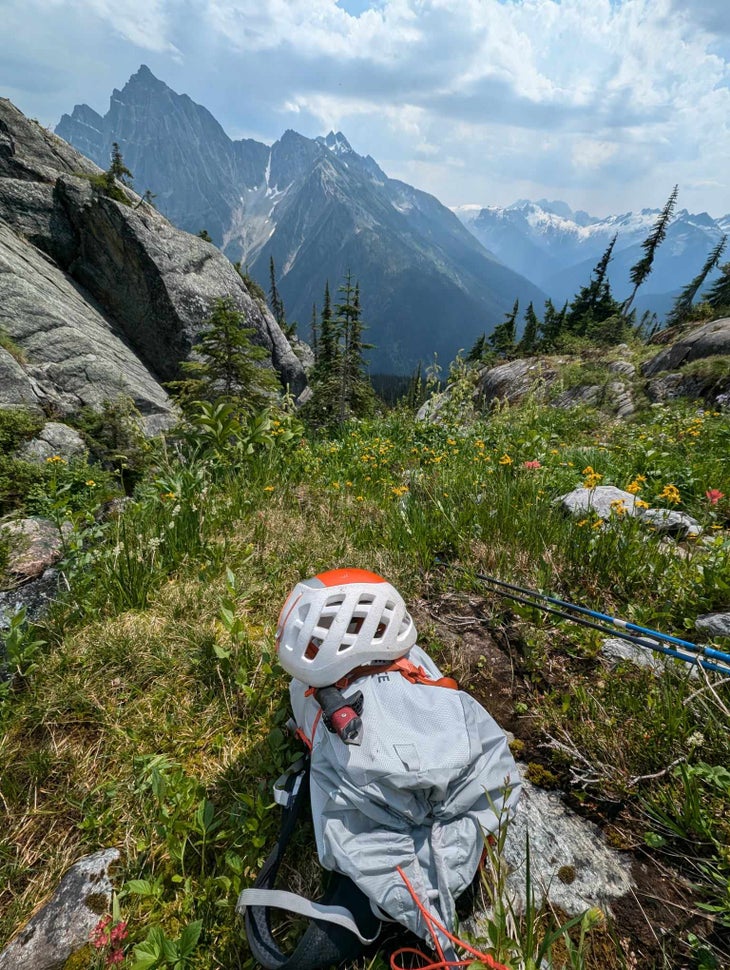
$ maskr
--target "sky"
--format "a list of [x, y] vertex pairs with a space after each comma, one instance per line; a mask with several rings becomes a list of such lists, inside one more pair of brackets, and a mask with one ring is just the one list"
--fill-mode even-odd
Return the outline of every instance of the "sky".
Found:
[[730, 213], [730, 10], [727, 0], [123, 0], [0, 0], [0, 92], [27, 114], [52, 127], [79, 102], [106, 114], [111, 93], [144, 63], [169, 86], [208, 108], [232, 138], [249, 137], [272, 144], [288, 127], [310, 137], [341, 129], [357, 152], [372, 155], [387, 174], [434, 194], [447, 205], [507, 205], [519, 198], [560, 200], [598, 216], [662, 205], [678, 182], [680, 207], [718, 217]]

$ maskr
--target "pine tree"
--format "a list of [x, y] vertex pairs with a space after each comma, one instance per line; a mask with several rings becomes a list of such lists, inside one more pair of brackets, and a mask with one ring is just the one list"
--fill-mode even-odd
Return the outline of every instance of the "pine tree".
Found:
[[284, 305], [277, 288], [276, 279], [276, 274], [273, 254], [270, 258], [269, 271], [270, 269], [270, 280], [269, 303], [271, 310], [282, 331], [287, 332], [287, 326]]
[[539, 321], [533, 307], [533, 303], [531, 301], [525, 313], [524, 318], [525, 324], [522, 336], [516, 348], [515, 352], [520, 356], [528, 356], [534, 353], [537, 347], [538, 337]]
[[730, 261], [720, 267], [721, 275], [703, 295], [703, 300], [709, 304], [715, 311], [726, 311], [730, 312]]
[[336, 344], [329, 286], [327, 281], [325, 287], [323, 302], [323, 307], [321, 320], [320, 343], [320, 359], [322, 364], [325, 369], [330, 369], [336, 364]]
[[311, 334], [312, 347], [315, 363], [317, 362], [319, 351], [319, 343], [318, 324], [316, 303], [312, 303], [312, 314], [310, 326]]
[[466, 361], [472, 363], [477, 363], [483, 359], [487, 350], [487, 338], [485, 332], [478, 337], [466, 356]]
[[666, 327], [678, 325], [688, 319], [691, 314], [693, 302], [697, 293], [704, 283], [707, 276], [718, 264], [727, 242], [727, 235], [723, 235], [721, 239], [709, 254], [699, 274], [687, 284], [676, 299], [666, 321]]
[[255, 331], [245, 326], [245, 315], [236, 308], [230, 297], [217, 299], [194, 347], [195, 358], [179, 365], [184, 378], [167, 385], [185, 410], [195, 401], [203, 400], [215, 403], [222, 401], [234, 403], [240, 412], [253, 413], [265, 407], [279, 386], [273, 370], [260, 364], [268, 355], [264, 348], [252, 343], [251, 338]]
[[199, 238], [207, 242], [211, 243], [213, 242], [212, 238], [206, 228], [202, 228], [197, 234]]
[[515, 300], [512, 311], [505, 316], [505, 320], [496, 326], [494, 330], [488, 339], [491, 346], [500, 357], [508, 357], [514, 354], [515, 347], [516, 327], [516, 321], [519, 310], [519, 301]]
[[607, 271], [617, 239], [617, 234], [615, 234], [601, 258], [592, 271], [590, 282], [579, 290], [570, 305], [564, 324], [565, 331], [579, 336], [583, 336], [610, 317], [621, 311], [621, 304], [614, 300], [611, 294]]
[[665, 238], [677, 200], [678, 192], [678, 185], [675, 185], [670, 196], [655, 223], [650, 234], [642, 244], [644, 255], [630, 270], [630, 280], [635, 285], [630, 295], [623, 305], [622, 310], [624, 317], [628, 317], [629, 310], [632, 304], [639, 286], [647, 279], [651, 271], [656, 251]]
[[567, 302], [559, 312], [549, 297], [545, 303], [543, 318], [539, 331], [538, 351], [552, 351], [557, 348], [561, 336], [564, 331], [568, 308]]
[[118, 142], [112, 142], [111, 163], [107, 173], [110, 176], [116, 179], [126, 186], [130, 186], [133, 179], [132, 173], [124, 163], [121, 151]]

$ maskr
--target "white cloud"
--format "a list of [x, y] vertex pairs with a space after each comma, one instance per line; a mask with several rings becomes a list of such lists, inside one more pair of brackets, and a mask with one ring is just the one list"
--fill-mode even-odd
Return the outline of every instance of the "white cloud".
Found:
[[[573, 206], [605, 196], [604, 210], [659, 204], [676, 180], [692, 195], [681, 200], [719, 213], [730, 210], [730, 188], [725, 172], [730, 146], [730, 74], [722, 40], [729, 34], [725, 0], [561, 0], [384, 0], [354, 17], [333, 0], [129, 0], [122, 8], [111, 0], [5, 0], [17, 32], [23, 25], [21, 51], [0, 39], [0, 66], [10, 54], [22, 69], [13, 74], [13, 93], [26, 85], [29, 101], [41, 100], [31, 66], [34, 42], [49, 78], [47, 99], [58, 99], [55, 89], [99, 89], [117, 64], [114, 86], [121, 86], [147, 50], [158, 56], [148, 63], [160, 78], [209, 107], [228, 129], [275, 139], [288, 124], [310, 135], [341, 128], [358, 151], [372, 154], [385, 170], [430, 190], [449, 203], [507, 201], [534, 185], [542, 196], [566, 195]], [[73, 45], [98, 44], [105, 30], [104, 54], [78, 56]], [[60, 38], [55, 55], [48, 50], [54, 28]]]

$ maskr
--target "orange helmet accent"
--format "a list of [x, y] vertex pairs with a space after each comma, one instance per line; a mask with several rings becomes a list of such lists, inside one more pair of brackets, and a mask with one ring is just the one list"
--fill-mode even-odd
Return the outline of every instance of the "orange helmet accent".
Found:
[[355, 568], [347, 568], [326, 571], [322, 573], [317, 574], [316, 578], [322, 582], [324, 586], [329, 587], [343, 585], [348, 585], [354, 583], [383, 583], [387, 581], [384, 578], [372, 572], [366, 570]]

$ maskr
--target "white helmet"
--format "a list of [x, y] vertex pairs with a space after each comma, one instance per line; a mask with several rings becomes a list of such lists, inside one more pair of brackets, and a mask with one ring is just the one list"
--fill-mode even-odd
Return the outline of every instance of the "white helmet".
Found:
[[339, 569], [321, 573], [298, 584], [286, 600], [280, 616], [276, 636], [276, 644], [280, 663], [290, 675], [312, 687], [324, 687], [335, 683], [357, 667], [376, 662], [388, 662], [405, 655], [416, 640], [416, 630], [402, 598], [392, 585], [378, 575], [361, 569]]

